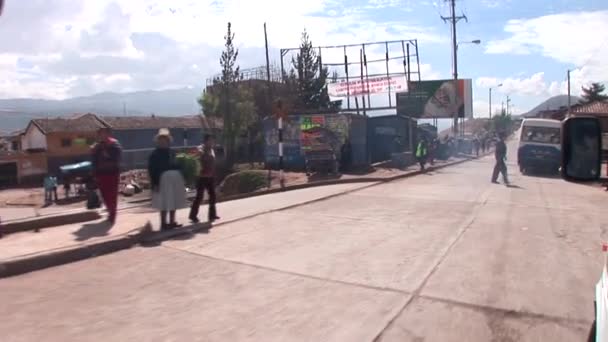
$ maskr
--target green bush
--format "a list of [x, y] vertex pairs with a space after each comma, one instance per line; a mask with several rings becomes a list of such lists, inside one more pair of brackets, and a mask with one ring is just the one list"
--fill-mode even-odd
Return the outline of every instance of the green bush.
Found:
[[225, 196], [247, 193], [255, 191], [268, 186], [267, 171], [255, 170], [248, 170], [246, 171], [237, 172], [227, 176], [220, 187], [222, 194]]
[[186, 185], [191, 187], [195, 184], [200, 171], [200, 167], [199, 160], [196, 156], [190, 154], [184, 153], [179, 153], [176, 157], [176, 162], [180, 165], [182, 173], [184, 177], [185, 183]]

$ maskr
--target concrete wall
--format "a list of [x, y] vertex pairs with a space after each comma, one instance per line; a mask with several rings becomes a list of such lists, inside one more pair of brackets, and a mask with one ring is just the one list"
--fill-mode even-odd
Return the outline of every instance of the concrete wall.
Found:
[[47, 157], [45, 153], [26, 153], [21, 155], [19, 159], [19, 175], [20, 181], [33, 177], [38, 177], [47, 174], [48, 168]]
[[5, 165], [4, 171], [8, 171], [9, 168], [16, 167], [16, 175], [15, 179], [11, 179], [7, 185], [13, 185], [27, 183], [39, 182], [47, 173], [47, 156], [45, 152], [28, 153], [19, 152], [0, 156], [0, 164]]
[[[96, 140], [97, 132], [57, 132], [47, 134], [47, 150], [50, 157], [61, 157], [78, 156], [90, 153], [90, 147]], [[62, 146], [62, 139], [70, 139], [72, 145], [68, 146]]]

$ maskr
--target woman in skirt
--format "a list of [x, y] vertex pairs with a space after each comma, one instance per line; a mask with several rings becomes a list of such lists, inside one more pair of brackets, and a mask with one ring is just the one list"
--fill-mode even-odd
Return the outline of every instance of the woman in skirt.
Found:
[[[160, 129], [155, 139], [157, 147], [150, 156], [148, 167], [152, 191], [152, 206], [160, 211], [161, 225], [161, 230], [167, 230], [179, 227], [182, 225], [175, 222], [175, 217], [176, 210], [187, 206], [184, 180], [179, 167], [175, 160], [175, 152], [170, 149], [172, 139], [168, 129]], [[167, 213], [169, 213], [169, 222], [167, 222]]]

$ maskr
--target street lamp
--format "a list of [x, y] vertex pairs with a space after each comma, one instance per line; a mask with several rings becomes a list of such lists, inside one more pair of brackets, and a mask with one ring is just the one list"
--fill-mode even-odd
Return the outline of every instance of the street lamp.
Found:
[[458, 49], [459, 45], [466, 44], [473, 44], [477, 45], [481, 44], [481, 40], [477, 39], [475, 40], [462, 42], [458, 42], [456, 45], [456, 49]]
[[[458, 77], [457, 58], [458, 46], [462, 44], [480, 44], [481, 40], [478, 39], [470, 41], [460, 42], [456, 43], [455, 30], [454, 26], [453, 45], [453, 77], [455, 85], [456, 99], [459, 93], [458, 84]], [[454, 114], [453, 122], [454, 130], [454, 136], [457, 136], [458, 132], [458, 125], [459, 109], [458, 105]]]
[[[492, 116], [492, 87], [490, 87], [489, 90], [489, 117], [491, 120]], [[497, 85], [496, 88], [502, 87], [504, 85], [501, 83]]]

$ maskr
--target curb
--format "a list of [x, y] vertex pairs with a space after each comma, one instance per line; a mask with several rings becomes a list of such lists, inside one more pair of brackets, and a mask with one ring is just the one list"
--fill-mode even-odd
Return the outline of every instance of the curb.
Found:
[[0, 278], [9, 277], [70, 263], [130, 248], [136, 245], [139, 241], [142, 234], [143, 233], [139, 232], [135, 234], [128, 233], [118, 238], [110, 239], [103, 241], [89, 244], [72, 246], [61, 249], [44, 252], [37, 254], [20, 257], [0, 263]]
[[[56, 250], [46, 251], [0, 262], [0, 278], [5, 278], [78, 261], [131, 248], [139, 244], [158, 243], [178, 236], [192, 234], [212, 227], [207, 224], [187, 226], [179, 230], [166, 232], [152, 232], [149, 225], [122, 235], [103, 241], [77, 245]], [[213, 228], [274, 212], [284, 211], [297, 207], [322, 201], [359, 191], [378, 185], [397, 180], [411, 177], [450, 166], [458, 165], [478, 158], [472, 157], [441, 165], [429, 167], [424, 171], [418, 170], [409, 173], [388, 178], [383, 178], [368, 185], [315, 199], [261, 212], [215, 224]], [[286, 191], [283, 189], [271, 189], [269, 193]], [[318, 186], [312, 184], [303, 184], [299, 188]], [[371, 182], [358, 179], [353, 183], [364, 182]], [[378, 179], [370, 177], [369, 179]]]
[[94, 210], [89, 211], [82, 211], [65, 214], [52, 215], [17, 221], [8, 222], [0, 226], [0, 234], [9, 234], [33, 230], [37, 232], [41, 229], [57, 226], [83, 222], [95, 220], [101, 218], [99, 212]]

